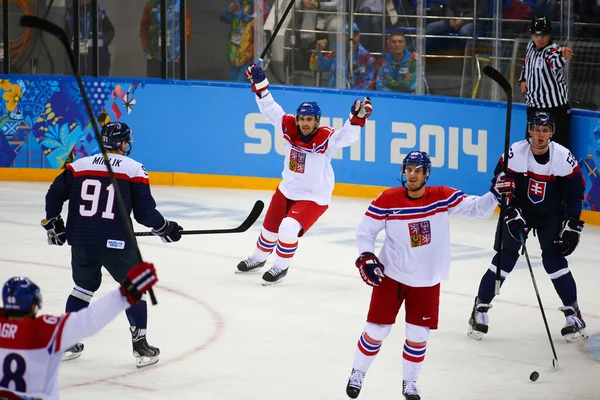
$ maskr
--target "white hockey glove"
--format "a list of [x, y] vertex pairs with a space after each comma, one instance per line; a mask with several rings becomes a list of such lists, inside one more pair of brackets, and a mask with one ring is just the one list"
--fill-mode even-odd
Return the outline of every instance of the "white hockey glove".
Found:
[[349, 117], [351, 124], [355, 125], [364, 126], [368, 117], [372, 114], [372, 104], [370, 98], [366, 97], [362, 102], [358, 99], [353, 103]]

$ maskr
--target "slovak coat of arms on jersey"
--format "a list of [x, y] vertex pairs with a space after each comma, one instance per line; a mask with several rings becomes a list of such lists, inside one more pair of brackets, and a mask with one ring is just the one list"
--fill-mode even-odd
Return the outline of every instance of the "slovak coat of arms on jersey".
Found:
[[426, 245], [431, 243], [431, 236], [430, 221], [422, 221], [420, 222], [414, 222], [408, 224], [410, 239], [411, 247], [417, 247]]
[[306, 153], [301, 152], [296, 150], [292, 148], [290, 151], [289, 169], [293, 172], [299, 173], [303, 174], [305, 171]]
[[544, 200], [545, 196], [546, 186], [546, 182], [537, 180], [530, 178], [528, 186], [528, 196], [531, 202], [535, 204], [540, 203]]

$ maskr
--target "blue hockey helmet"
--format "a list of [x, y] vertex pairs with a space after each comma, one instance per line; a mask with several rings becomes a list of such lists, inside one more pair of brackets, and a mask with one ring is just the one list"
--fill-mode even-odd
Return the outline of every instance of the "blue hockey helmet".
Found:
[[[115, 121], [111, 121], [102, 127], [101, 134], [103, 142], [104, 147], [108, 149], [115, 150], [120, 150], [122, 142], [126, 142], [130, 144], [133, 142], [133, 133], [127, 124], [121, 122]], [[126, 152], [126, 155], [129, 155], [131, 148]]]
[[30, 313], [34, 304], [41, 309], [42, 301], [41, 291], [38, 286], [29, 279], [25, 277], [12, 277], [4, 285], [2, 290], [3, 308], [5, 313], [9, 315], [26, 315]]
[[413, 151], [406, 155], [402, 164], [402, 177], [401, 182], [406, 188], [406, 170], [407, 166], [412, 165], [420, 166], [423, 168], [424, 178], [425, 178], [422, 186], [424, 186], [428, 179], [431, 171], [431, 166], [432, 164], [429, 156], [426, 152], [422, 151]]
[[534, 114], [529, 117], [528, 124], [528, 132], [532, 130], [536, 126], [549, 126], [553, 135], [555, 131], [555, 123], [553, 117], [547, 112], [540, 111], [536, 111]]
[[317, 103], [315, 102], [304, 102], [297, 108], [296, 112], [296, 116], [310, 116], [308, 115], [314, 116], [317, 121], [320, 121], [321, 115], [321, 110]]

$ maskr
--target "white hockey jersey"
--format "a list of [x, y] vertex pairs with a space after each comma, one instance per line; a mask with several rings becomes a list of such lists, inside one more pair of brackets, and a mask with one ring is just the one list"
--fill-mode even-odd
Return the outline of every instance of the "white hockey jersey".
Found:
[[59, 398], [59, 368], [64, 352], [69, 348], [83, 339], [93, 335], [101, 330], [121, 312], [130, 306], [118, 289], [91, 303], [89, 307], [76, 312], [63, 314], [59, 317], [47, 315], [40, 316], [33, 319], [10, 320], [0, 313], [0, 361], [2, 365], [0, 381], [0, 389], [6, 389], [19, 395], [36, 398], [54, 400]]
[[275, 132], [282, 135], [285, 141], [286, 153], [282, 175], [283, 180], [279, 185], [279, 189], [285, 197], [291, 200], [309, 200], [321, 205], [328, 205], [331, 200], [335, 179], [331, 161], [337, 149], [349, 146], [360, 137], [361, 126], [352, 125], [348, 119], [339, 131], [329, 127], [319, 127], [311, 141], [306, 143], [301, 140], [302, 135], [297, 128], [295, 116], [285, 113], [280, 105], [274, 101], [273, 97], [269, 92], [262, 98], [256, 97], [260, 111], [275, 128]]
[[497, 205], [497, 201], [491, 191], [482, 196], [467, 196], [459, 190], [443, 186], [426, 187], [424, 195], [418, 199], [409, 199], [404, 186], [386, 190], [373, 200], [357, 229], [357, 242], [359, 254], [366, 252], [375, 253], [375, 241], [380, 231], [385, 230], [386, 237], [378, 258], [384, 266], [384, 274], [398, 282], [414, 287], [429, 287], [449, 278], [450, 260], [450, 236], [448, 216], [453, 214], [478, 219], [490, 217]]

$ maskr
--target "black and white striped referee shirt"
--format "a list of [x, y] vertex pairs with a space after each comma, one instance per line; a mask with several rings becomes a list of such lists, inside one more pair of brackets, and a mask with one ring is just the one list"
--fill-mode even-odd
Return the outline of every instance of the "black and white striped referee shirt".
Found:
[[566, 83], [564, 67], [567, 59], [562, 56], [562, 49], [557, 43], [551, 43], [542, 49], [538, 49], [532, 39], [527, 47], [519, 82], [525, 81], [527, 86], [527, 91], [526, 102], [529, 107], [544, 108], [552, 108], [564, 105], [568, 102], [568, 90]]

